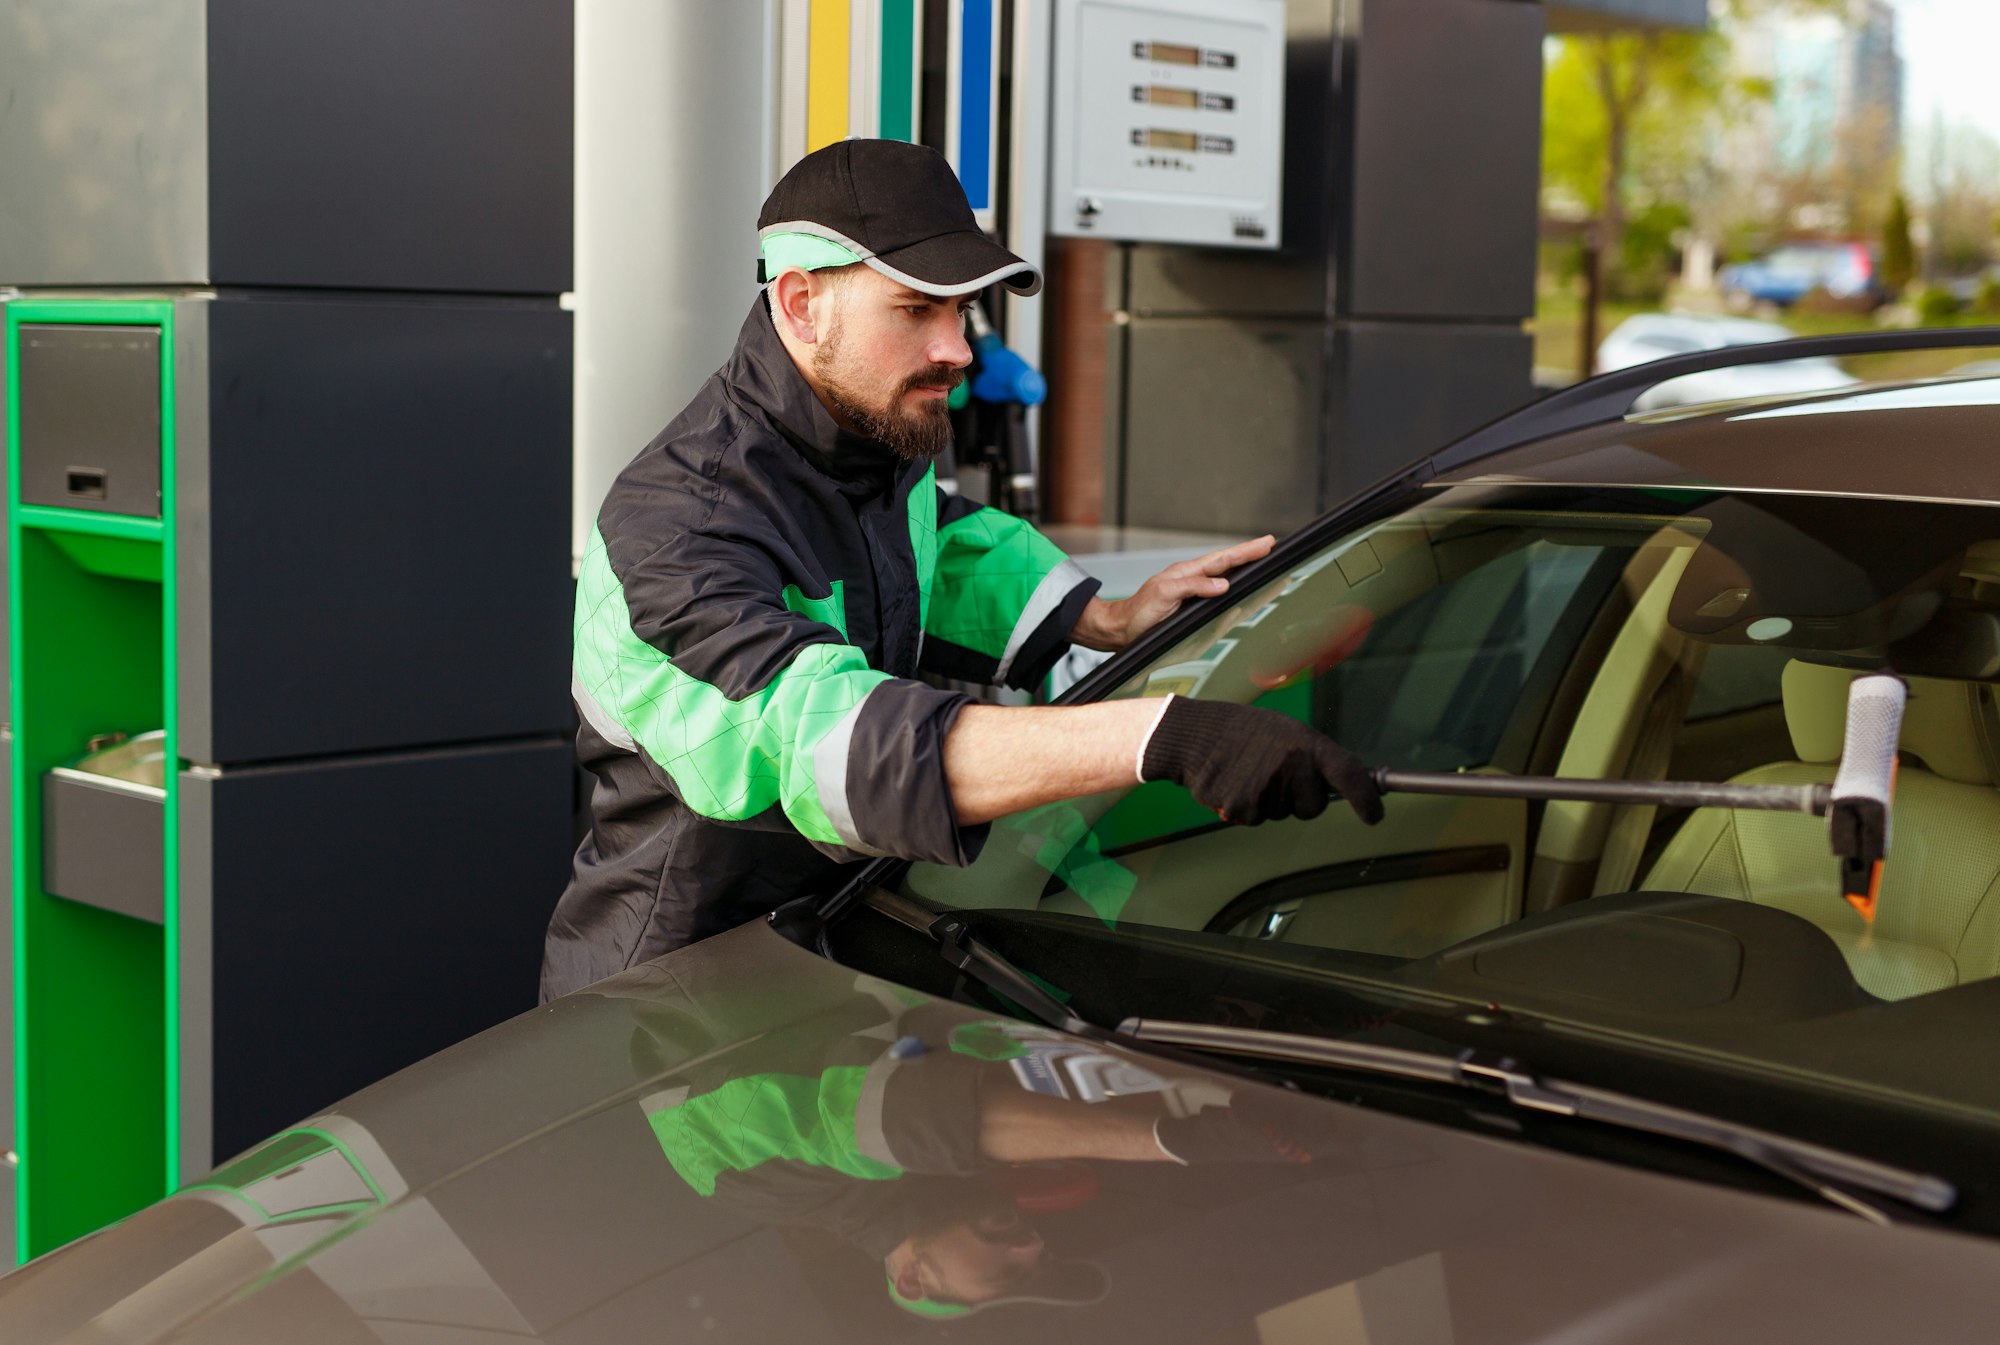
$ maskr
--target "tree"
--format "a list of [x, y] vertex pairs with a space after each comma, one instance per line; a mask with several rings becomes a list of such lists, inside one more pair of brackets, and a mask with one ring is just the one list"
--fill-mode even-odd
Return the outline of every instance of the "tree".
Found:
[[1880, 274], [1883, 285], [1894, 295], [1900, 295], [1916, 276], [1916, 261], [1908, 202], [1900, 190], [1892, 195], [1883, 232]]
[[1731, 171], [1715, 160], [1722, 122], [1772, 98], [1770, 80], [1744, 77], [1731, 71], [1730, 42], [1752, 22], [1767, 16], [1813, 13], [1849, 14], [1854, 0], [1714, 0], [1712, 27], [1698, 32], [1649, 30], [1574, 34], [1553, 41], [1544, 75], [1544, 199], [1551, 211], [1594, 218], [1597, 254], [1613, 264], [1606, 289], [1613, 294], [1631, 294], [1634, 277], [1625, 271], [1626, 234], [1636, 211], [1650, 207], [1679, 206], [1713, 238], [1729, 224], [1718, 204], [1730, 188]]
[[1705, 128], [1720, 91], [1722, 45], [1715, 32], [1589, 33], [1562, 38], [1544, 79], [1544, 190], [1596, 218], [1598, 248], [1605, 258], [1622, 259], [1629, 220], [1642, 195], [1665, 204], [1679, 195], [1671, 187], [1699, 162], [1705, 147]]

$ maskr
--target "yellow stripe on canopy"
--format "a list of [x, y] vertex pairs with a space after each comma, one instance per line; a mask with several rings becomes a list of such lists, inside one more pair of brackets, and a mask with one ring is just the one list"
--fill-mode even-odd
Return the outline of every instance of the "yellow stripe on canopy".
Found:
[[849, 129], [851, 0], [812, 0], [810, 15], [810, 40], [807, 94], [807, 152], [811, 152], [846, 137]]

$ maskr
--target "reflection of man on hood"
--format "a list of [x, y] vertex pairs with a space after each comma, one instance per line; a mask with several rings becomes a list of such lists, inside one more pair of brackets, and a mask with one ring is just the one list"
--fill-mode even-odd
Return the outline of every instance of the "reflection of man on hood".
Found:
[[800, 1041], [792, 1059], [778, 1042], [758, 1074], [695, 1081], [640, 1100], [668, 1161], [691, 1187], [763, 1222], [824, 1227], [881, 1261], [895, 1301], [922, 1315], [947, 1316], [1002, 1302], [1078, 1303], [1101, 1298], [1105, 1283], [1094, 1267], [1058, 1262], [998, 1179], [1010, 1166], [1065, 1160], [1148, 1162], [1307, 1160], [1306, 1148], [1293, 1138], [1215, 1105], [1229, 1095], [1208, 1079], [1167, 1080], [1120, 1056], [1022, 1023], [971, 1020], [950, 1005], [900, 1003], [890, 1020], [832, 1041], [814, 1034]]

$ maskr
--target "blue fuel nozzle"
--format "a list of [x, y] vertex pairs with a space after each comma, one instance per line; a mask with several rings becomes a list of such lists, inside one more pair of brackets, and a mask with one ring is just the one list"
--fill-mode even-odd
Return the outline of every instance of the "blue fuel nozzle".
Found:
[[1019, 355], [1006, 347], [997, 334], [988, 331], [978, 335], [972, 345], [978, 362], [977, 372], [970, 383], [971, 396], [985, 402], [997, 404], [1017, 404], [1027, 407], [1039, 406], [1047, 397], [1047, 385], [1044, 376]]

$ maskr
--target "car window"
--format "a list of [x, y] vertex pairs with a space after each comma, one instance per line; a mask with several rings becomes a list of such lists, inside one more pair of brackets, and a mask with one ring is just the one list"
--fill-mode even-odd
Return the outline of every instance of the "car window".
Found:
[[1766, 263], [1775, 274], [1790, 276], [1806, 276], [1817, 275], [1826, 270], [1832, 259], [1830, 254], [1820, 249], [1802, 248], [1781, 248], [1767, 256]]
[[[2000, 1123], [2000, 1075], [1962, 1068], [1968, 1052], [2000, 1049], [2000, 1018], [1986, 1010], [2000, 967], [2000, 512], [1976, 508], [1849, 498], [1512, 486], [1434, 488], [1417, 505], [1326, 540], [1126, 676], [1111, 697], [1186, 695], [1256, 704], [1311, 722], [1376, 765], [1503, 781], [1491, 796], [1391, 793], [1380, 826], [1368, 828], [1337, 802], [1320, 818], [1231, 827], [1172, 784], [1156, 781], [997, 820], [970, 868], [913, 864], [893, 884], [903, 897], [1037, 931], [1088, 930], [1150, 950], [1132, 966], [1164, 965], [1188, 949], [1302, 968], [1297, 1011], [1331, 982], [1509, 1008], [1518, 1024], [1559, 1020], [1576, 1034], [1810, 1075], [1824, 1083], [1941, 1099]], [[1844, 899], [1825, 820], [1803, 814], [1510, 796], [1503, 783], [1525, 773], [1591, 780], [1685, 780], [1781, 788], [1830, 784], [1838, 771], [1848, 678], [1887, 665], [1910, 679], [1893, 839], [1872, 924]], [[1162, 969], [1120, 982], [1119, 1013], [1158, 1013], [1177, 976]]]

